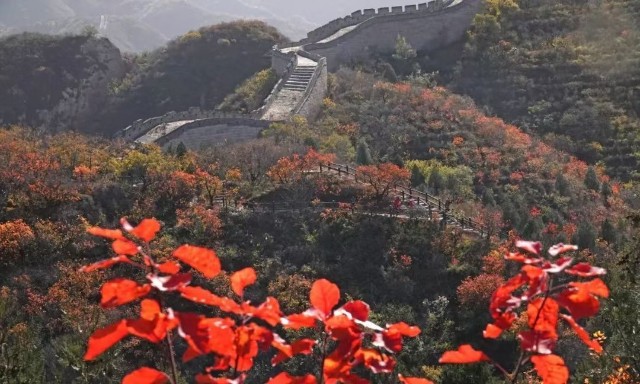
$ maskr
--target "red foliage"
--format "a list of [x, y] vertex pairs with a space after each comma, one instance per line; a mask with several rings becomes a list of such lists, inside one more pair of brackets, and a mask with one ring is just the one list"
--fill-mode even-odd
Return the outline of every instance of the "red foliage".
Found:
[[356, 170], [356, 175], [358, 179], [367, 183], [370, 187], [373, 196], [377, 199], [382, 199], [388, 196], [389, 194], [394, 188], [408, 185], [410, 178], [410, 173], [408, 169], [403, 168], [391, 163], [382, 163], [382, 164], [363, 166], [359, 166]]
[[[526, 313], [528, 329], [517, 332], [521, 350], [530, 355], [529, 359], [545, 384], [560, 384], [568, 382], [569, 374], [562, 358], [553, 354], [559, 335], [557, 330], [559, 317], [565, 320], [583, 342], [593, 351], [601, 354], [602, 348], [598, 342], [590, 339], [588, 334], [575, 320], [595, 315], [599, 309], [599, 297], [608, 297], [609, 291], [605, 283], [598, 278], [586, 281], [572, 281], [555, 286], [556, 280], [564, 282], [572, 276], [591, 278], [605, 274], [606, 270], [582, 263], [572, 266], [573, 258], [565, 256], [566, 252], [574, 251], [578, 248], [572, 245], [559, 244], [550, 248], [548, 252], [553, 259], [547, 259], [542, 253], [542, 245], [538, 242], [517, 241], [516, 245], [522, 252], [508, 253], [505, 258], [523, 264], [519, 273], [501, 285], [493, 292], [489, 309], [494, 322], [488, 325], [484, 333], [485, 338], [496, 339], [506, 330], [511, 328], [521, 312]], [[465, 363], [489, 360], [484, 354], [480, 355], [467, 346], [462, 346], [458, 351], [446, 352], [440, 361], [444, 363]], [[497, 363], [493, 362], [511, 381], [515, 380], [524, 359], [521, 359], [513, 373], [509, 373]], [[555, 278], [561, 274], [566, 275], [561, 279]]]
[[[165, 342], [172, 346], [171, 332], [176, 330], [188, 347], [181, 359], [185, 362], [202, 355], [214, 355], [213, 364], [195, 378], [197, 383], [243, 383], [258, 354], [274, 348], [277, 352], [271, 363], [275, 366], [299, 355], [309, 355], [318, 350], [317, 356], [323, 356], [318, 362], [321, 372], [321, 382], [369, 383], [351, 370], [362, 366], [375, 374], [392, 372], [396, 364], [392, 354], [402, 351], [403, 337], [415, 337], [421, 332], [418, 328], [402, 323], [391, 324], [383, 328], [369, 321], [369, 306], [361, 301], [351, 301], [338, 308], [340, 290], [336, 285], [324, 279], [313, 282], [308, 299], [312, 307], [302, 313], [283, 317], [278, 301], [271, 296], [258, 306], [249, 301], [238, 302], [228, 297], [220, 296], [202, 288], [190, 286], [192, 273], [180, 273], [181, 267], [179, 261], [190, 266], [210, 279], [221, 272], [220, 262], [213, 250], [187, 245], [179, 246], [172, 254], [178, 261], [167, 261], [161, 264], [156, 263], [141, 243], [148, 243], [154, 239], [161, 225], [150, 218], [134, 227], [122, 219], [123, 231], [90, 228], [88, 232], [114, 241], [113, 250], [125, 250], [129, 256], [119, 255], [82, 268], [86, 272], [107, 268], [123, 262], [146, 271], [147, 284], [140, 284], [132, 280], [117, 278], [103, 284], [101, 305], [106, 308], [123, 305], [141, 298], [139, 318], [120, 320], [95, 332], [90, 336], [85, 360], [94, 360], [127, 336], [133, 336], [154, 343]], [[167, 291], [178, 291], [184, 299], [200, 304], [218, 308], [226, 316], [211, 318], [195, 313], [181, 312], [165, 307], [156, 299], [144, 298], [153, 292], [155, 298]], [[176, 366], [172, 363], [172, 377], [154, 369], [143, 367], [129, 374], [123, 379], [123, 383], [177, 383]], [[322, 334], [318, 340], [305, 338], [288, 343], [273, 330], [279, 324], [292, 329], [313, 327]], [[230, 280], [232, 290], [242, 299], [246, 287], [255, 283], [258, 277], [252, 267], [232, 273]], [[311, 374], [295, 377], [283, 371], [268, 382], [309, 384], [317, 382], [317, 378]], [[403, 383], [432, 383], [425, 379], [399, 377]], [[214, 377], [212, 372], [224, 373], [224, 377]]]

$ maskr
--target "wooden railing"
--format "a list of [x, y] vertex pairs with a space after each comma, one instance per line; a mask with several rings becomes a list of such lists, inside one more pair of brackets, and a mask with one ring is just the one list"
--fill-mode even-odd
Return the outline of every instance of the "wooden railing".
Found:
[[[403, 202], [413, 200], [417, 206], [426, 207], [429, 212], [436, 211], [440, 216], [444, 225], [450, 224], [461, 227], [464, 230], [470, 230], [477, 233], [482, 237], [488, 235], [488, 231], [483, 225], [460, 212], [450, 209], [449, 204], [434, 196], [414, 189], [410, 187], [400, 186], [395, 186], [394, 189]], [[337, 163], [328, 163], [320, 166], [320, 173], [325, 170], [337, 173], [341, 176], [349, 177], [353, 178], [355, 182], [366, 184], [363, 180], [358, 180], [356, 167]]]

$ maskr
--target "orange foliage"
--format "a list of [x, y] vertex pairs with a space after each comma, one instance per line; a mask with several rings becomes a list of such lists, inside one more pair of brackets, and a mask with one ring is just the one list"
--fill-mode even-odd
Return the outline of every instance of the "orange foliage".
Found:
[[388, 196], [391, 191], [397, 187], [403, 187], [408, 185], [410, 178], [410, 170], [402, 168], [392, 163], [382, 163], [375, 165], [359, 166], [356, 170], [356, 175], [358, 179], [363, 181], [368, 184], [370, 191], [375, 199], [380, 200]]
[[0, 264], [7, 264], [15, 262], [22, 256], [26, 246], [36, 238], [30, 226], [21, 219], [18, 220], [12, 221], [0, 224], [0, 250]]
[[[390, 324], [383, 328], [368, 320], [369, 306], [361, 301], [351, 301], [338, 308], [341, 292], [336, 285], [324, 279], [314, 281], [309, 294], [310, 309], [298, 314], [283, 316], [278, 301], [271, 296], [257, 306], [250, 301], [237, 302], [229, 297], [219, 296], [203, 288], [190, 286], [192, 276], [191, 272], [180, 273], [181, 267], [177, 260], [158, 264], [139, 244], [153, 241], [160, 226], [159, 222], [149, 218], [133, 228], [124, 218], [121, 223], [125, 232], [93, 228], [89, 232], [115, 242], [134, 242], [138, 250], [128, 256], [119, 255], [84, 268], [83, 271], [93, 271], [124, 262], [147, 272], [145, 285], [131, 280], [117, 278], [104, 284], [101, 290], [101, 304], [105, 307], [116, 307], [141, 299], [139, 318], [120, 320], [93, 333], [89, 339], [85, 360], [93, 360], [130, 335], [155, 343], [165, 342], [172, 346], [171, 334], [175, 329], [188, 346], [182, 358], [185, 362], [202, 355], [214, 355], [213, 365], [195, 377], [197, 383], [243, 383], [258, 354], [272, 349], [277, 352], [271, 362], [275, 366], [299, 355], [309, 355], [319, 348], [321, 382], [369, 382], [352, 371], [357, 368], [364, 368], [375, 374], [392, 372], [396, 364], [392, 354], [402, 351], [403, 337], [415, 337], [421, 332], [418, 328], [402, 323]], [[213, 250], [183, 244], [173, 252], [173, 257], [188, 265], [209, 279], [221, 273], [220, 261]], [[156, 298], [166, 291], [179, 293], [186, 300], [219, 309], [226, 317], [209, 318], [196, 313], [179, 312], [162, 306]], [[175, 363], [172, 363], [172, 377], [153, 368], [143, 367], [125, 376], [122, 383], [176, 383]], [[289, 344], [275, 332], [275, 327], [281, 324], [284, 328], [295, 329], [312, 327], [325, 332], [318, 340], [303, 338]], [[230, 280], [232, 290], [242, 299], [246, 287], [256, 283], [257, 276], [253, 268], [246, 268], [232, 274]], [[317, 383], [314, 375], [294, 376], [282, 371], [268, 383]], [[403, 383], [430, 384], [426, 379], [400, 377]], [[228, 372], [221, 377], [214, 377], [213, 372]]]

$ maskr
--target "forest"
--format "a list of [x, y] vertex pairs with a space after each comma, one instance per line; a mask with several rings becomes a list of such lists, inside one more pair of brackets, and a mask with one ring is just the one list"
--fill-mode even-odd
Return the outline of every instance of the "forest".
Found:
[[[92, 36], [53, 38], [31, 34], [0, 40], [0, 52], [12, 52], [13, 59], [0, 54], [0, 97], [10, 101], [0, 110], [0, 256], [0, 383], [404, 383], [408, 384], [517, 383], [640, 383], [640, 241], [640, 218], [636, 167], [638, 124], [638, 0], [580, 1], [487, 0], [463, 43], [444, 52], [416, 52], [399, 38], [395, 53], [332, 72], [321, 112], [313, 121], [300, 116], [271, 125], [254, 140], [203, 149], [134, 144], [109, 137], [127, 121], [192, 106], [213, 106], [228, 112], [252, 111], [275, 84], [275, 74], [257, 62], [234, 65], [245, 51], [258, 52], [284, 39], [275, 29], [256, 22], [229, 23], [188, 33], [154, 53], [125, 57], [123, 77], [112, 84], [103, 109], [86, 121], [85, 129], [41, 126], [36, 117], [18, 108], [35, 109], [13, 98], [21, 94], [36, 103], [50, 103], [55, 91], [26, 87], [31, 70], [53, 78], [66, 67], [78, 74], [96, 58], [77, 56], [67, 64], [57, 45], [74, 52]], [[53, 56], [29, 56], [27, 46]]]

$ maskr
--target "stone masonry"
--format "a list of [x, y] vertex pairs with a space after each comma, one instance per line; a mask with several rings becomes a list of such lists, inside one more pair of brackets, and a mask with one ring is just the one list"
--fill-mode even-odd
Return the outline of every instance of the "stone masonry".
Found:
[[394, 52], [397, 37], [401, 34], [416, 50], [429, 52], [439, 49], [462, 39], [473, 19], [482, 6], [482, 0], [436, 0], [427, 3], [357, 11], [343, 18], [337, 19], [309, 33], [302, 41], [275, 46], [271, 52], [272, 66], [280, 79], [260, 108], [245, 116], [222, 115], [215, 111], [202, 111], [194, 108], [184, 112], [172, 112], [163, 116], [136, 122], [117, 134], [118, 137], [142, 143], [156, 143], [164, 147], [182, 142], [188, 147], [196, 149], [206, 146], [218, 145], [257, 137], [262, 129], [267, 128], [271, 122], [288, 120], [295, 115], [301, 115], [312, 120], [320, 110], [327, 90], [328, 71], [334, 71], [341, 65], [365, 60], [374, 54]]

